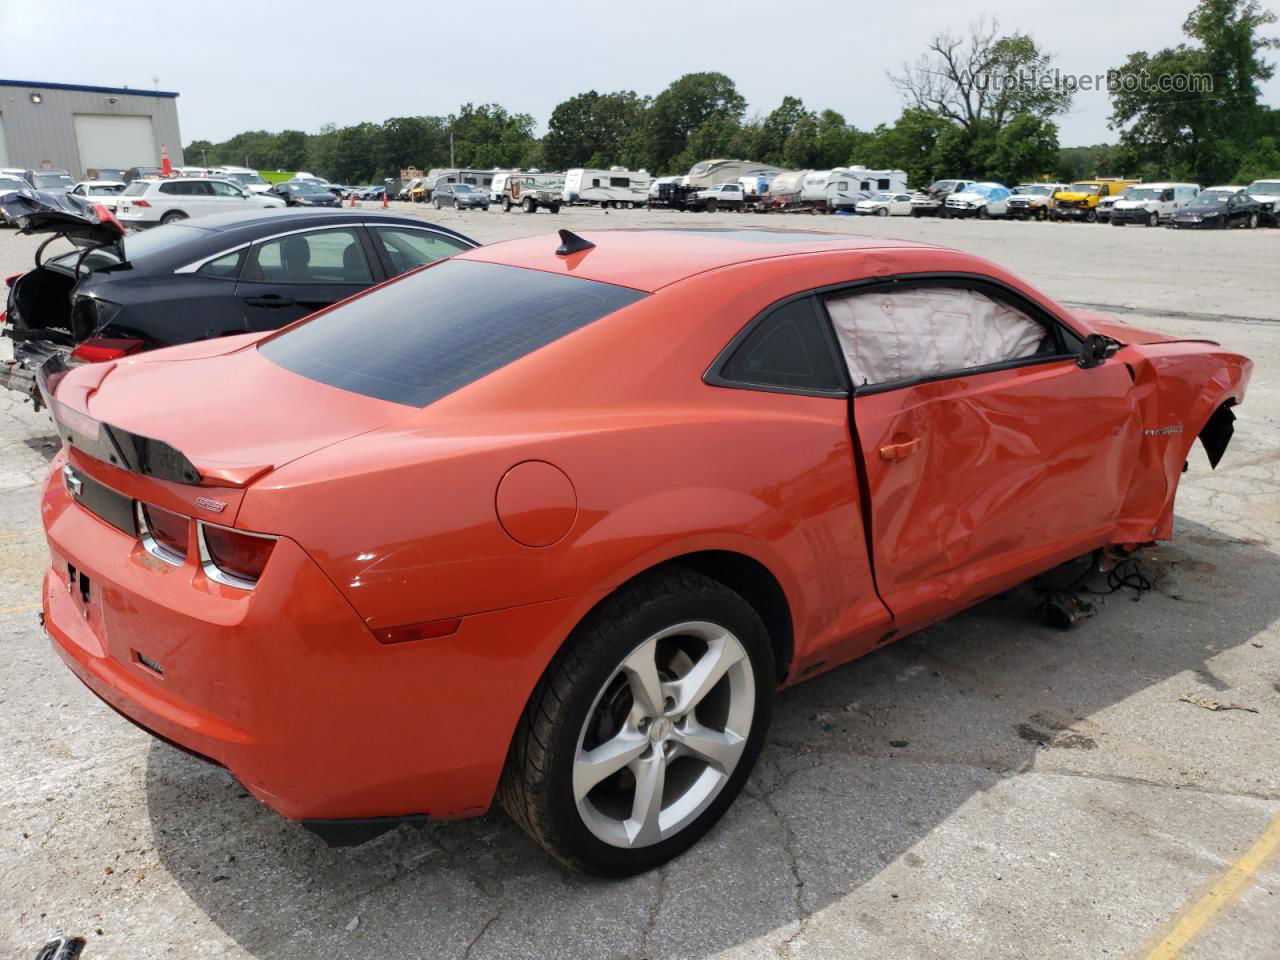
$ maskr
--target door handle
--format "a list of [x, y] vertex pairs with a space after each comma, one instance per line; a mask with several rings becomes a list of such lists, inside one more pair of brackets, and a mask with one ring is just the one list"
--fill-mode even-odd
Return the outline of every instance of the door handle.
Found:
[[295, 305], [295, 300], [272, 294], [262, 296], [248, 297], [245, 302], [250, 305], [267, 308], [281, 308]]
[[878, 451], [882, 460], [889, 461], [896, 461], [903, 460], [914, 453], [921, 442], [921, 438], [914, 438], [900, 442], [881, 446]]

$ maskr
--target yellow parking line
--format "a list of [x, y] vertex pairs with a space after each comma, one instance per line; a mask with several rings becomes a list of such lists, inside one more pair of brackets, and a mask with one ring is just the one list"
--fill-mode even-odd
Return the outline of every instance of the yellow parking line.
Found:
[[1211, 883], [1200, 897], [1176, 916], [1168, 933], [1146, 952], [1138, 954], [1145, 960], [1175, 960], [1182, 955], [1184, 948], [1225, 909], [1235, 903], [1249, 888], [1258, 872], [1280, 847], [1280, 816], [1277, 816], [1253, 846], [1225, 872]]
[[0, 615], [4, 615], [16, 613], [35, 611], [41, 609], [42, 603], [30, 603], [28, 604], [5, 608], [0, 608]]

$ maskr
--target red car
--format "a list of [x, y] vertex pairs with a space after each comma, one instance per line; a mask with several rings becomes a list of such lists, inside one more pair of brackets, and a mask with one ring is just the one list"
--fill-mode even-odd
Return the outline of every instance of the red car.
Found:
[[1252, 364], [1209, 341], [1180, 341], [1065, 308], [994, 265], [964, 253], [892, 240], [781, 231], [611, 231], [522, 239], [465, 252], [273, 332], [209, 341], [71, 370], [44, 367], [40, 378], [64, 441], [41, 502], [52, 558], [44, 579], [44, 621], [64, 662], [109, 705], [157, 735], [226, 766], [265, 804], [339, 842], [409, 819], [479, 815], [496, 799], [560, 862], [605, 875], [651, 869], [696, 842], [733, 802], [763, 745], [775, 692], [870, 651], [1093, 549], [1170, 538], [1176, 485], [1197, 435], [1215, 465], [1226, 447]]

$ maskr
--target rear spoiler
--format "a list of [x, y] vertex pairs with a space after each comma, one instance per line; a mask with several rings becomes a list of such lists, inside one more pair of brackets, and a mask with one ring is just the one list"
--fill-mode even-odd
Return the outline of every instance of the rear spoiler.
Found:
[[[203, 478], [198, 470], [184, 454], [163, 441], [145, 437], [97, 420], [61, 401], [56, 395], [58, 386], [72, 368], [64, 356], [56, 355], [43, 362], [36, 372], [36, 385], [50, 411], [64, 445], [76, 447], [87, 455], [130, 471], [163, 480], [192, 485], [199, 485]], [[103, 377], [112, 369], [108, 366], [103, 372]]]

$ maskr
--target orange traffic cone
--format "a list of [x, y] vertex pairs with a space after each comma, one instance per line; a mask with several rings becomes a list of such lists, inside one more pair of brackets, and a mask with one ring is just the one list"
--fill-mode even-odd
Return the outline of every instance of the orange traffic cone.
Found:
[[173, 176], [173, 170], [170, 157], [165, 145], [161, 143], [161, 169], [164, 177], [169, 177]]
[[349, 206], [353, 208], [357, 206], [357, 202], [355, 193], [353, 191], [349, 196], [350, 199]]
[[388, 194], [385, 188], [382, 195], [382, 209], [389, 209], [389, 203]]

